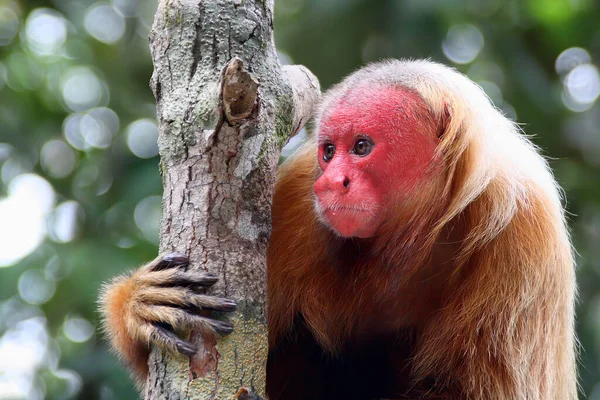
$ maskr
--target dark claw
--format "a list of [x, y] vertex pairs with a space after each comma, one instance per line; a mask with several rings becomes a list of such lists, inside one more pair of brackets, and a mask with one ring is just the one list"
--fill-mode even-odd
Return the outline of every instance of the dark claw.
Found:
[[211, 273], [204, 273], [201, 279], [194, 283], [198, 286], [203, 287], [211, 286], [215, 284], [218, 280], [217, 276]]
[[190, 343], [185, 342], [181, 343], [177, 342], [176, 345], [178, 352], [184, 355], [188, 356], [192, 356], [196, 354], [197, 350], [196, 346], [195, 346]]
[[204, 288], [209, 287], [213, 285], [218, 281], [218, 277], [211, 273], [205, 272], [197, 275], [191, 275], [187, 274], [177, 278], [176, 280], [167, 283], [163, 286], [184, 286], [188, 287], [193, 290], [201, 290], [201, 293], [204, 293]]
[[195, 355], [197, 351], [197, 347], [191, 343], [188, 342], [181, 339], [173, 332], [163, 324], [159, 323], [154, 323], [156, 338], [161, 342], [171, 347], [171, 349], [174, 345], [178, 352], [184, 355], [189, 356]]
[[210, 319], [208, 319], [208, 320], [210, 324], [217, 333], [222, 336], [226, 336], [232, 333], [234, 328], [233, 327], [233, 326], [230, 322]]
[[180, 253], [174, 252], [172, 253], [166, 254], [156, 266], [154, 270], [158, 271], [170, 268], [182, 266], [186, 266], [189, 261], [188, 257]]
[[203, 310], [218, 311], [223, 312], [232, 312], [236, 310], [237, 309], [237, 305], [234, 300], [226, 299], [218, 299], [218, 305], [214, 305], [210, 307], [204, 306], [206, 307], [202, 307]]

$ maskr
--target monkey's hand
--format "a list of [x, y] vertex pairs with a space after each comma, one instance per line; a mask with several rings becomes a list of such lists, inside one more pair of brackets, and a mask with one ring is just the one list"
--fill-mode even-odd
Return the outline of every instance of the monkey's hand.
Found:
[[213, 332], [222, 336], [229, 334], [234, 330], [231, 323], [209, 318], [209, 311], [232, 312], [237, 307], [234, 301], [202, 294], [204, 288], [213, 285], [217, 280], [216, 276], [206, 272], [187, 270], [188, 258], [182, 254], [172, 253], [157, 258], [129, 275], [117, 277], [109, 284], [104, 287], [100, 299], [101, 310], [103, 314], [105, 327], [113, 347], [132, 368], [140, 380], [144, 380], [148, 372], [147, 361], [151, 344], [189, 356], [193, 355], [197, 350], [196, 346], [173, 333], [195, 329]]

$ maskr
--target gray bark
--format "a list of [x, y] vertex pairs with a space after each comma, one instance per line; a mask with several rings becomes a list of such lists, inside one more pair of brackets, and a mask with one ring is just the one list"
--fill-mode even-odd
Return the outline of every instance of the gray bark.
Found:
[[271, 227], [271, 209], [274, 175], [281, 148], [308, 120], [319, 93], [319, 83], [305, 67], [280, 67], [272, 37], [273, 0], [160, 0], [150, 38], [154, 69], [151, 84], [158, 105], [160, 165], [164, 188], [160, 252], [177, 251], [189, 256], [192, 268], [200, 268], [218, 275], [221, 279], [209, 292], [214, 295], [234, 299], [239, 305], [234, 315], [221, 316], [234, 322], [235, 333], [221, 339], [194, 330], [190, 338], [201, 350], [192, 359], [154, 349], [149, 360], [150, 371], [146, 385], [145, 399], [230, 399], [243, 386], [264, 397], [267, 336], [265, 308], [266, 296], [266, 253]]

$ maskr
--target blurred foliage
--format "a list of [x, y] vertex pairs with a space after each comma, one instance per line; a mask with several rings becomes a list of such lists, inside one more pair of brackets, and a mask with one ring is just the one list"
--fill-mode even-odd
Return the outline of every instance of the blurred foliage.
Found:
[[[161, 185], [157, 167], [154, 99], [147, 85], [152, 71], [147, 38], [156, 4], [149, 0], [0, 0], [0, 219], [4, 228], [0, 235], [0, 399], [134, 399], [137, 395], [125, 370], [108, 351], [102, 336], [95, 303], [102, 282], [155, 256]], [[600, 121], [598, 61], [600, 57], [600, 4], [594, 0], [276, 0], [275, 38], [282, 61], [304, 64], [318, 76], [324, 89], [364, 63], [383, 58], [429, 58], [453, 65], [479, 83], [499, 108], [512, 118], [517, 118], [550, 160], [559, 181], [565, 190], [577, 257], [580, 297], [577, 326], [582, 347], [580, 372], [582, 397], [600, 400]]]

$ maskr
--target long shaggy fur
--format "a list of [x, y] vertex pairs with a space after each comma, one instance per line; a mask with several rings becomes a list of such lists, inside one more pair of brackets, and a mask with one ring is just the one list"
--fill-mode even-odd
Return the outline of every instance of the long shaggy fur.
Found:
[[[545, 160], [514, 123], [502, 116], [477, 85], [448, 67], [428, 61], [389, 61], [368, 66], [354, 73], [326, 94], [315, 122], [356, 85], [396, 86], [417, 92], [428, 109], [428, 117], [439, 127], [440, 143], [437, 154], [443, 168], [432, 170], [417, 192], [418, 197], [398, 205], [378, 236], [365, 244], [337, 238], [322, 225], [314, 209], [313, 184], [318, 173], [315, 141], [310, 141], [279, 169], [273, 208], [273, 230], [269, 252], [269, 333], [271, 347], [291, 333], [295, 316], [301, 314], [318, 343], [333, 355], [365, 332], [385, 332], [414, 326], [417, 338], [410, 370], [413, 387], [428, 385], [443, 398], [480, 399], [545, 399], [574, 400], [577, 396], [574, 321], [575, 282], [573, 256], [558, 188]], [[443, 397], [451, 389], [460, 395]], [[339, 264], [352, 264], [352, 268], [339, 268]]]

